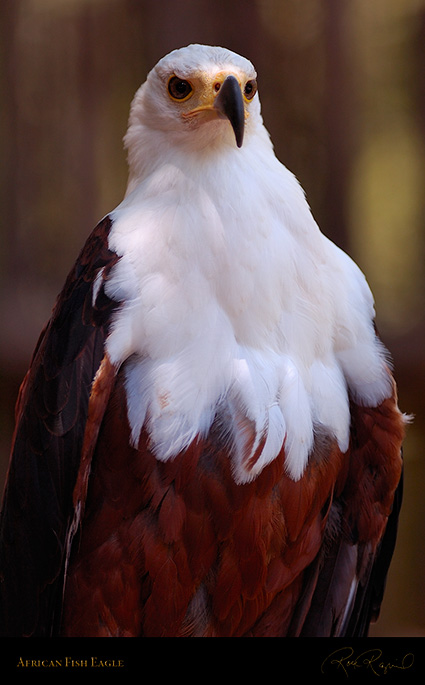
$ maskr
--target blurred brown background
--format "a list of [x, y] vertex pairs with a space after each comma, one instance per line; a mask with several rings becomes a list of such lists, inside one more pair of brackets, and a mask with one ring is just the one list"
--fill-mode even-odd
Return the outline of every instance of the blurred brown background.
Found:
[[399, 539], [380, 622], [373, 635], [425, 636], [425, 592], [424, 407], [425, 357], [423, 352], [425, 281], [425, 0], [36, 0], [2, 0], [0, 7], [0, 308], [0, 481], [5, 477], [16, 395], [37, 338], [81, 245], [98, 220], [122, 199], [126, 181], [126, 162], [122, 147], [130, 101], [147, 72], [164, 53], [194, 41], [226, 46], [250, 58], [257, 67], [264, 119], [274, 141], [277, 155], [299, 177], [321, 230], [352, 255], [365, 272], [375, 294], [378, 328], [393, 356], [402, 409], [416, 417], [405, 445], [406, 485]]

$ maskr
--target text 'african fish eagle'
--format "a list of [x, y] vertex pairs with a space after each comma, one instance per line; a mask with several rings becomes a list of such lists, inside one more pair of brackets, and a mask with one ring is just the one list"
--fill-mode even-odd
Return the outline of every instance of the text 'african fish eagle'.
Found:
[[50, 320], [40, 338], [17, 402], [15, 432], [1, 520], [1, 634], [16, 636], [322, 636], [365, 635], [379, 608], [394, 544], [401, 490], [403, 421], [385, 351], [374, 330], [374, 302], [364, 277], [352, 260], [319, 232], [297, 180], [277, 159], [261, 117], [255, 70], [249, 61], [223, 48], [191, 45], [168, 54], [152, 70], [133, 100], [125, 142], [129, 161], [128, 190], [122, 203], [99, 223], [87, 241], [58, 298]]

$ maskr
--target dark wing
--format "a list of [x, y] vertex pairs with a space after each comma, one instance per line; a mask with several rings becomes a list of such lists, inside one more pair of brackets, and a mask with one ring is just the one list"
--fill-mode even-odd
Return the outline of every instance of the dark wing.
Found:
[[119, 257], [108, 249], [107, 241], [112, 220], [107, 217], [100, 222], [87, 241], [56, 303], [51, 319], [40, 337], [28, 372], [21, 387], [16, 409], [16, 424], [0, 522], [0, 634], [6, 636], [54, 636], [59, 620], [66, 550], [74, 514], [73, 494], [81, 461], [89, 407], [89, 399], [95, 385], [93, 381], [104, 357], [104, 345], [112, 312], [117, 305], [104, 294], [103, 283]]
[[370, 624], [376, 622], [379, 616], [389, 568], [394, 552], [397, 535], [399, 514], [402, 501], [403, 487], [403, 475], [396, 490], [393, 505], [383, 537], [378, 549], [368, 578], [359, 585], [354, 604], [345, 628], [345, 635], [357, 637], [367, 637], [369, 632]]
[[388, 571], [395, 545], [398, 520], [402, 497], [402, 458], [400, 446], [404, 435], [404, 418], [398, 409], [395, 395], [374, 409], [352, 405], [352, 432], [347, 475], [342, 488], [336, 495], [330, 511], [325, 539], [321, 554], [308, 572], [303, 594], [293, 621], [291, 633], [300, 636], [347, 637], [367, 637], [371, 621], [378, 619]]

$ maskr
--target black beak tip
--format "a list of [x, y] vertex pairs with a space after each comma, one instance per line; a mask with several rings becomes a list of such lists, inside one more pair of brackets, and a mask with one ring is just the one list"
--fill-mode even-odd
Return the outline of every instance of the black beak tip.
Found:
[[215, 107], [223, 116], [227, 118], [232, 126], [238, 148], [242, 148], [244, 134], [245, 118], [243, 98], [238, 80], [232, 75], [228, 75], [224, 81], [216, 98]]

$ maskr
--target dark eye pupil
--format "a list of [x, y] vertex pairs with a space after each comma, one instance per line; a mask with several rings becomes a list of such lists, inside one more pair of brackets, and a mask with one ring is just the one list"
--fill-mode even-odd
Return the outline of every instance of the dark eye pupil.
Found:
[[246, 97], [250, 99], [251, 98], [255, 95], [256, 89], [256, 82], [255, 80], [253, 81], [249, 81], [246, 83], [244, 92]]
[[169, 82], [168, 87], [169, 93], [170, 91], [171, 96], [177, 99], [181, 99], [187, 96], [191, 92], [192, 88], [189, 82], [178, 78], [179, 77], [172, 77]]

